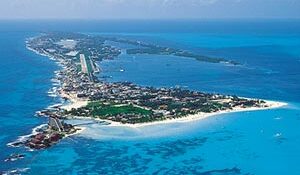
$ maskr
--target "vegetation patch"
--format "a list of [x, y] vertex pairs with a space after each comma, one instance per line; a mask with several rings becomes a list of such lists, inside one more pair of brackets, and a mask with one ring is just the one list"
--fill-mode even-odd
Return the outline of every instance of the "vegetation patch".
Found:
[[105, 103], [97, 101], [93, 102], [90, 102], [87, 106], [77, 109], [73, 109], [66, 113], [76, 116], [95, 117], [93, 118], [108, 119], [114, 121], [125, 123], [138, 123], [154, 121], [153, 112], [152, 110], [145, 109], [141, 107], [135, 106], [131, 104], [123, 104]]
[[121, 114], [128, 114], [145, 115], [151, 115], [153, 111], [132, 105], [118, 105], [108, 104], [104, 104], [100, 102], [91, 102], [85, 107], [90, 110], [92, 116], [107, 116], [107, 115], [111, 116]]

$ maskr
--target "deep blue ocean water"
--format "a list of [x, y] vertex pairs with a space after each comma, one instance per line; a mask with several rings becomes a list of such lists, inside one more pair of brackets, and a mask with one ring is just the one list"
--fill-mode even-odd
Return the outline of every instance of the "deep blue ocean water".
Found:
[[[287, 21], [122, 21], [79, 21], [4, 21], [0, 22], [0, 133], [0, 170], [5, 171], [21, 168], [30, 168], [25, 174], [194, 174], [215, 175], [256, 174], [260, 175], [271, 174], [283, 174], [296, 175], [300, 174], [300, 128], [300, 21]], [[119, 35], [125, 37], [138, 39], [153, 43], [186, 49], [207, 55], [224, 57], [241, 62], [243, 66], [229, 66], [199, 62], [192, 59], [168, 56], [154, 56], [140, 55], [135, 57], [124, 54], [117, 59], [100, 63], [102, 70], [101, 76], [109, 77], [106, 81], [130, 81], [144, 86], [169, 87], [180, 86], [188, 89], [283, 101], [290, 104], [280, 109], [227, 114], [199, 121], [150, 126], [138, 129], [93, 125], [89, 125], [82, 134], [69, 138], [46, 150], [30, 152], [23, 148], [10, 148], [5, 145], [23, 135], [30, 134], [33, 128], [47, 121], [43, 118], [34, 117], [35, 112], [59, 101], [59, 99], [48, 96], [47, 92], [52, 86], [50, 79], [54, 77], [54, 71], [60, 68], [46, 57], [35, 54], [25, 48], [25, 39], [44, 31], [71, 31], [107, 35]], [[15, 162], [2, 162], [8, 155], [15, 152], [26, 154], [26, 158]]]

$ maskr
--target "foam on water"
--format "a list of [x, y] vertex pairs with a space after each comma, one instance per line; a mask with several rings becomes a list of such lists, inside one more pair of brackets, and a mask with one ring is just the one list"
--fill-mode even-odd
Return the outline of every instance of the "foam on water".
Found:
[[43, 129], [41, 128], [47, 127], [47, 124], [42, 124], [38, 126], [37, 125], [34, 129], [33, 127], [31, 134], [20, 136], [19, 136], [17, 140], [14, 141], [7, 144], [7, 146], [14, 147], [18, 147], [22, 145], [15, 146], [16, 143], [25, 143], [30, 137], [39, 133], [41, 133], [39, 132]]

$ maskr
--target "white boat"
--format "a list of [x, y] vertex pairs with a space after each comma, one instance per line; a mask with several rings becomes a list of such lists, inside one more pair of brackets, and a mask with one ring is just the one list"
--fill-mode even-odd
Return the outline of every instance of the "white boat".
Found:
[[282, 133], [277, 133], [273, 136], [276, 137], [281, 137], [282, 135]]

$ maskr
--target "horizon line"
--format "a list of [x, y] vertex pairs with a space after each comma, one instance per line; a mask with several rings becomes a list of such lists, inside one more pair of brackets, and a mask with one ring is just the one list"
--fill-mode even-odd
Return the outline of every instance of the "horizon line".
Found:
[[86, 22], [91, 21], [140, 21], [221, 21], [219, 20], [226, 21], [243, 21], [241, 20], [250, 21], [254, 20], [261, 21], [269, 21], [274, 20], [272, 21], [292, 20], [300, 20], [300, 17], [288, 18], [265, 18], [244, 17], [240, 18], [102, 18], [104, 19], [98, 18], [0, 18], [0, 21], [55, 21], [78, 21], [78, 20]]

